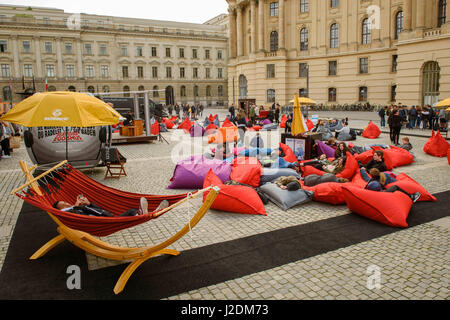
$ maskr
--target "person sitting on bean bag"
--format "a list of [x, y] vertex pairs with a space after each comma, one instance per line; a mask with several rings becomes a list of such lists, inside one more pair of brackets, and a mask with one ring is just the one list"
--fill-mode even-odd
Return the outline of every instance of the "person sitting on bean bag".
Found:
[[384, 155], [383, 151], [379, 150], [378, 150], [374, 152], [373, 159], [365, 166], [360, 163], [360, 167], [365, 167], [366, 170], [370, 171], [370, 169], [375, 168], [376, 168], [381, 172], [388, 171], [384, 160]]
[[355, 137], [351, 135], [350, 129], [348, 125], [348, 123], [344, 123], [344, 125], [342, 129], [339, 129], [335, 130], [336, 134], [336, 138], [340, 141], [347, 141], [356, 140], [356, 138]]
[[332, 161], [331, 164], [323, 166], [323, 171], [327, 172], [325, 173], [330, 173], [336, 175], [344, 171], [347, 158], [345, 157], [341, 157]]
[[323, 171], [323, 166], [330, 165], [331, 163], [331, 162], [324, 153], [317, 158], [313, 160], [301, 163], [300, 162], [300, 166], [311, 166], [315, 167], [315, 168]]
[[347, 154], [347, 152], [349, 152], [353, 154], [351, 150], [347, 145], [345, 142], [339, 142], [337, 146], [337, 148], [335, 152], [334, 157], [336, 159], [341, 157], [345, 157]]
[[361, 177], [369, 184], [373, 181], [378, 181], [384, 189], [385, 186], [397, 181], [397, 180], [390, 175], [379, 171], [378, 169], [374, 168], [370, 169], [369, 174], [367, 172], [365, 168], [360, 168]]

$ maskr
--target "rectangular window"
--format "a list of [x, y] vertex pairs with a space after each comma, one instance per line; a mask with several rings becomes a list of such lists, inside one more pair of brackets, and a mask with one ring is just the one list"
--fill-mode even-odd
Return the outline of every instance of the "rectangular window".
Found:
[[129, 77], [128, 66], [122, 66], [122, 76], [123, 78], [127, 78]]
[[27, 40], [22, 42], [23, 48], [24, 53], [30, 53], [31, 51], [31, 45], [30, 41]]
[[55, 66], [53, 65], [48, 64], [47, 66], [46, 64], [46, 73], [47, 77], [54, 77], [56, 76], [55, 71]]
[[267, 64], [266, 67], [267, 74], [266, 77], [269, 78], [275, 78], [275, 64]]
[[99, 51], [100, 55], [107, 55], [107, 48], [106, 44], [101, 44], [99, 47], [100, 50]]
[[138, 66], [137, 69], [138, 78], [144, 78], [144, 67], [142, 66]]
[[210, 74], [210, 68], [206, 68], [205, 71], [205, 75], [206, 79], [210, 79], [211, 75]]
[[268, 89], [267, 92], [267, 102], [270, 103], [274, 103], [275, 101], [275, 90], [273, 89]]
[[368, 91], [367, 87], [360, 87], [359, 90], [359, 101], [362, 102], [366, 102], [367, 100], [368, 95]]
[[398, 60], [398, 55], [393, 55], [392, 58], [392, 72], [395, 72], [393, 73], [397, 72]]
[[360, 58], [360, 74], [366, 74], [370, 71], [368, 71], [369, 67], [368, 62], [368, 58]]
[[72, 43], [65, 43], [65, 53], [68, 54], [72, 54]]
[[166, 57], [171, 57], [171, 49], [169, 48], [167, 48], [165, 49], [166, 53]]
[[74, 78], [75, 76], [75, 66], [73, 64], [70, 64], [66, 65], [66, 76], [70, 78]]
[[24, 67], [24, 77], [32, 77], [33, 75], [33, 69], [31, 64], [25, 64]]
[[335, 8], [339, 6], [339, 0], [331, 0], [331, 8]]
[[184, 54], [184, 48], [179, 48], [179, 56], [180, 58], [184, 58], [185, 57]]
[[270, 3], [270, 16], [273, 17], [278, 16], [278, 2], [274, 2]]
[[143, 55], [143, 48], [139, 46], [137, 48], [137, 55], [138, 57], [142, 57]]
[[337, 61], [329, 61], [329, 76], [336, 76], [337, 74]]
[[328, 101], [331, 102], [336, 102], [336, 88], [329, 88], [328, 91]]
[[222, 79], [223, 77], [223, 69], [222, 68], [218, 68], [218, 79]]
[[90, 43], [86, 43], [85, 45], [84, 43], [85, 54], [87, 55], [91, 55], [92, 53], [92, 45]]
[[396, 95], [397, 85], [393, 85], [392, 87], [391, 85], [391, 102], [395, 102], [396, 100]]
[[158, 67], [154, 66], [152, 68], [152, 77], [154, 78], [158, 78]]
[[101, 68], [101, 74], [102, 78], [108, 78], [109, 76], [109, 69], [108, 65], [102, 65]]
[[300, 63], [299, 66], [299, 77], [304, 78], [308, 76], [308, 64], [306, 63]]
[[185, 78], [185, 68], [184, 67], [180, 67], [180, 78]]
[[7, 52], [7, 41], [5, 40], [0, 40], [0, 52], [2, 53]]
[[121, 49], [121, 56], [125, 56], [129, 55], [127, 53], [127, 48], [126, 46], [122, 46]]
[[222, 60], [223, 59], [222, 50], [218, 50], [217, 54], [217, 58], [218, 60]]
[[85, 67], [86, 77], [90, 78], [94, 77], [94, 66], [92, 65], [88, 65]]
[[151, 49], [152, 55], [152, 57], [157, 57], [157, 48], [156, 47], [152, 47]]
[[193, 69], [193, 78], [198, 78], [198, 69], [199, 68], [195, 67]]
[[193, 59], [197, 59], [198, 58], [197, 49], [193, 49], [192, 52], [192, 57]]
[[53, 51], [53, 49], [52, 42], [45, 42], [44, 45], [45, 53], [52, 53]]
[[6, 64], [2, 64], [1, 67], [1, 73], [3, 78], [9, 78], [11, 75], [10, 69], [10, 65]]
[[309, 12], [309, 0], [300, 0], [300, 12], [302, 13]]
[[172, 68], [170, 67], [166, 67], [166, 78], [172, 78]]
[[207, 49], [205, 51], [205, 59], [210, 59], [210, 51], [211, 50]]

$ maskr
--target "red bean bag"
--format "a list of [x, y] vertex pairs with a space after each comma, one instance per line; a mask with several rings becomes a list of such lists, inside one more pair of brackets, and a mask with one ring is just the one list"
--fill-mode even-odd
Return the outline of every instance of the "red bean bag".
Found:
[[164, 124], [166, 125], [167, 129], [172, 129], [175, 125], [171, 120], [167, 120], [167, 118], [165, 122], [164, 120]]
[[309, 187], [305, 186], [303, 181], [300, 181], [301, 185], [302, 185], [302, 189], [314, 192], [313, 199], [314, 201], [331, 204], [336, 205], [345, 204], [345, 200], [342, 191], [342, 187], [346, 184], [332, 182], [319, 184], [313, 187]]
[[450, 144], [442, 137], [440, 132], [439, 131], [435, 134], [434, 130], [433, 132], [432, 130], [432, 137], [425, 143], [423, 151], [426, 153], [436, 157], [445, 157], [447, 154], [449, 147], [450, 149]]
[[176, 116], [172, 116], [169, 120], [173, 122], [177, 121], [178, 117]]
[[370, 120], [368, 127], [363, 131], [362, 136], [369, 139], [375, 139], [379, 137], [381, 133], [381, 130], [371, 121]]
[[211, 123], [215, 122], [213, 121], [218, 117], [217, 113], [214, 117], [211, 113], [208, 118], [209, 122]]
[[298, 161], [297, 158], [294, 153], [290, 147], [280, 142], [279, 145], [285, 155], [286, 156], [282, 158], [288, 162], [293, 163]]
[[259, 131], [263, 128], [260, 126], [254, 125], [256, 126], [251, 126], [253, 127], [249, 128], [249, 131]]
[[371, 150], [369, 150], [360, 154], [357, 154], [354, 156], [357, 161], [359, 161], [365, 165], [366, 165], [373, 159], [374, 151], [372, 148]]
[[190, 132], [190, 128], [191, 128], [193, 124], [190, 122], [189, 118], [186, 118], [183, 122], [178, 125], [177, 129], [182, 129], [186, 132], [188, 133]]
[[309, 119], [308, 120], [307, 118], [306, 125], [308, 129], [308, 131], [312, 130], [314, 127], [314, 126], [313, 122]]
[[222, 127], [230, 127], [235, 126], [227, 117], [226, 120], [223, 122]]
[[393, 193], [373, 191], [345, 185], [347, 186], [342, 186], [342, 191], [349, 210], [365, 217], [393, 227], [401, 227], [405, 228], [409, 226], [406, 221], [413, 203], [409, 197], [403, 193], [398, 191]]
[[151, 126], [151, 134], [154, 135], [158, 135], [160, 131], [160, 127], [158, 122], [156, 120]]
[[421, 195], [418, 201], [428, 201], [435, 202], [437, 201], [436, 197], [435, 197], [431, 194], [423, 187], [417, 182], [415, 180], [404, 173], [400, 173], [396, 178], [397, 182], [392, 183], [386, 186], [386, 188], [396, 185], [404, 190], [409, 193], [412, 194], [419, 192]]
[[367, 182], [363, 179], [361, 175], [360, 170], [357, 170], [357, 171], [351, 181], [352, 185], [356, 187], [363, 188], [361, 189], [365, 188], [368, 182]]
[[385, 149], [384, 152], [385, 156], [387, 154], [393, 168], [395, 168], [408, 165], [414, 162], [414, 157], [411, 153], [406, 150], [405, 149], [394, 146], [390, 146], [390, 149]]
[[322, 176], [326, 173], [325, 172], [315, 168], [315, 167], [307, 165], [308, 166], [302, 166], [300, 167], [302, 172], [302, 177], [307, 177], [307, 176], [315, 174], [316, 175]]
[[[211, 207], [212, 209], [229, 212], [259, 215], [267, 215], [264, 205], [256, 191], [250, 187], [235, 185], [224, 185], [218, 177], [210, 170], [206, 176], [204, 182], [203, 187], [206, 188], [212, 185], [220, 187], [220, 191], [217, 197]], [[204, 193], [203, 201], [205, 201], [209, 191]]]
[[262, 171], [262, 166], [259, 161], [255, 158], [247, 157], [238, 157], [233, 160], [232, 165], [232, 170], [230, 175], [230, 179], [241, 183], [249, 185], [256, 188], [259, 187]]
[[359, 166], [354, 156], [349, 152], [347, 152], [345, 168], [342, 172], [336, 175], [339, 178], [344, 178], [350, 180], [352, 179], [356, 172], [357, 171], [359, 170]]
[[448, 164], [450, 165], [450, 147], [447, 151]]
[[215, 124], [211, 123], [204, 129], [206, 130], [206, 134], [214, 134], [215, 132], [218, 128]]
[[286, 115], [283, 115], [280, 122], [280, 128], [286, 128], [286, 123], [288, 119]]

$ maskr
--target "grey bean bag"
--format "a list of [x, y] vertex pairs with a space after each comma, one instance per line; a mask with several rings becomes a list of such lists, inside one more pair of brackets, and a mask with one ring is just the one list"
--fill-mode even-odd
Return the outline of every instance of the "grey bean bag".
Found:
[[267, 131], [276, 130], [278, 129], [278, 124], [274, 123], [272, 123], [270, 124], [264, 125], [261, 130], [263, 131]]
[[267, 183], [259, 188], [262, 193], [272, 202], [279, 207], [285, 211], [295, 206], [311, 201], [313, 197], [314, 192], [301, 189], [294, 191], [284, 190], [279, 187], [274, 183]]
[[301, 177], [294, 169], [286, 168], [264, 168], [260, 180], [260, 185], [262, 185], [266, 183], [271, 182], [278, 178], [282, 176], [294, 176], [298, 179], [302, 178]]
[[327, 123], [327, 128], [331, 130], [333, 132], [340, 130], [343, 128], [343, 125], [341, 121], [337, 121], [337, 122], [331, 125]]
[[311, 187], [315, 186], [319, 184], [333, 182], [337, 183], [338, 182], [338, 178], [333, 174], [327, 173], [322, 176], [316, 175], [310, 175], [304, 178], [304, 182], [305, 186], [310, 187]]

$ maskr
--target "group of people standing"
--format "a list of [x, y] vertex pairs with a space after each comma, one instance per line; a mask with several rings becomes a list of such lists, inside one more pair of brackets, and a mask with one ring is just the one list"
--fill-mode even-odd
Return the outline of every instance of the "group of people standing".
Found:
[[175, 106], [169, 105], [167, 107], [168, 112], [171, 117], [175, 111], [175, 113], [179, 119], [180, 118], [184, 119], [188, 117], [191, 119], [198, 119], [199, 116], [203, 116], [203, 114], [204, 106], [200, 104], [201, 105], [197, 105], [181, 104], [182, 105], [175, 104]]
[[[0, 120], [0, 159], [7, 159], [11, 157], [10, 151], [11, 149], [10, 140], [15, 136], [19, 136], [21, 135], [20, 130], [21, 132], [21, 128], [19, 126]], [[1, 113], [0, 117], [3, 115]]]

